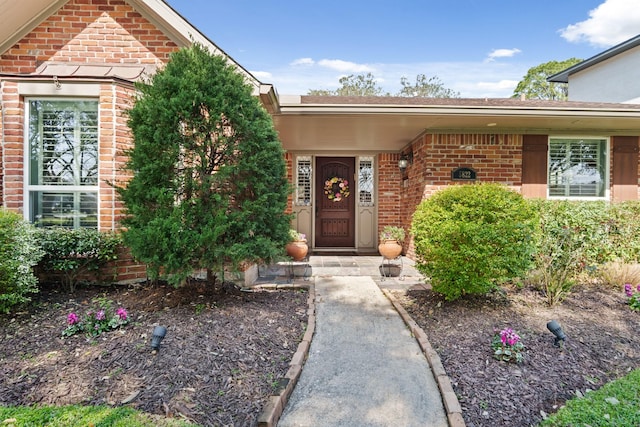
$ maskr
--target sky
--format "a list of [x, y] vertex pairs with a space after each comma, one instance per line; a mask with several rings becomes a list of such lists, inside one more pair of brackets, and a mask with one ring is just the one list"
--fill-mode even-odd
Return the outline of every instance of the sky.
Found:
[[516, 0], [282, 0], [165, 0], [179, 13], [216, 45], [263, 83], [273, 84], [279, 94], [307, 94], [310, 89], [334, 90], [340, 87], [339, 79], [345, 76], [371, 73], [384, 91], [394, 95], [400, 90], [402, 76], [414, 83], [419, 74], [434, 77], [464, 98], [509, 97], [530, 68], [552, 60], [563, 61], [570, 58], [587, 59], [640, 33], [640, 8], [637, 0], [538, 0], [527, 2]]

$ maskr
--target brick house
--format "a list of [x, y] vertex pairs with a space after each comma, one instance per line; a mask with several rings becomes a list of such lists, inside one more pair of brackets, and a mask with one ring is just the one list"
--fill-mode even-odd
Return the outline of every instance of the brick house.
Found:
[[[274, 118], [291, 167], [291, 177], [296, 187], [293, 202], [297, 228], [311, 236], [314, 251], [352, 249], [359, 252], [375, 252], [378, 232], [386, 224], [409, 226], [417, 204], [425, 198], [448, 185], [472, 182], [499, 182], [519, 191], [526, 197], [620, 201], [638, 199], [638, 147], [640, 131], [640, 105], [505, 99], [346, 98], [339, 97], [281, 96], [279, 111]], [[328, 200], [324, 193], [324, 181], [337, 175], [354, 178], [351, 196], [336, 202]], [[409, 241], [406, 254], [413, 255]]]
[[[296, 215], [294, 227], [307, 234], [313, 251], [376, 252], [378, 230], [388, 224], [408, 226], [417, 203], [447, 185], [477, 181], [499, 181], [531, 197], [580, 198], [617, 201], [638, 198], [638, 137], [640, 133], [640, 105], [579, 102], [550, 102], [497, 99], [343, 98], [339, 97], [278, 96], [272, 85], [261, 83], [161, 0], [25, 0], [19, 3], [5, 2], [0, 16], [1, 202], [7, 208], [24, 213], [25, 218], [37, 224], [117, 230], [122, 208], [108, 182], [122, 179], [120, 168], [125, 160], [121, 152], [132, 144], [123, 111], [130, 106], [135, 81], [163, 66], [171, 52], [196, 40], [214, 52], [225, 56], [243, 73], [273, 119], [286, 153], [290, 178], [295, 188], [290, 208]], [[121, 279], [144, 275], [144, 269], [136, 265], [121, 269]]]

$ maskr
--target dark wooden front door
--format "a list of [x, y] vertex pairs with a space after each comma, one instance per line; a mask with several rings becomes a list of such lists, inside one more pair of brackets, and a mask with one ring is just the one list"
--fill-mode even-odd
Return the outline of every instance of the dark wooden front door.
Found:
[[315, 243], [316, 247], [355, 247], [355, 204], [356, 192], [354, 176], [355, 176], [355, 157], [317, 157], [316, 162], [317, 177], [316, 182], [316, 214]]

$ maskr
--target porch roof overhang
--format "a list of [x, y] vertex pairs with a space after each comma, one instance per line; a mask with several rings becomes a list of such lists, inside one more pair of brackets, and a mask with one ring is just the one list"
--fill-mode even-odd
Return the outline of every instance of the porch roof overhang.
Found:
[[285, 150], [300, 152], [397, 152], [425, 133], [529, 134], [576, 135], [584, 136], [597, 135], [640, 135], [640, 105], [508, 99], [436, 99], [428, 98], [280, 96], [278, 112], [272, 117]]

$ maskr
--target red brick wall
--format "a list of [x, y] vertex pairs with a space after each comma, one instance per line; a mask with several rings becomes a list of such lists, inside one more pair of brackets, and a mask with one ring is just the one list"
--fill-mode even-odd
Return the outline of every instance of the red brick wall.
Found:
[[4, 73], [33, 73], [40, 63], [46, 61], [106, 64], [153, 64], [160, 65], [168, 60], [168, 55], [178, 47], [123, 0], [70, 0], [67, 4], [41, 24], [13, 47], [0, 57], [0, 71]]
[[399, 226], [404, 224], [400, 223], [402, 219], [403, 209], [401, 205], [403, 192], [403, 182], [398, 163], [400, 157], [400, 153], [382, 153], [377, 156], [378, 190], [378, 234], [384, 226], [390, 225]]
[[[451, 180], [451, 171], [461, 167], [473, 168], [477, 173], [477, 182], [499, 182], [517, 190], [521, 188], [522, 162], [522, 135], [502, 134], [488, 135], [466, 134], [428, 134], [416, 139], [406, 151], [413, 150], [413, 164], [407, 168], [407, 181], [403, 187], [401, 204], [402, 208], [401, 216], [404, 220], [403, 226], [409, 230], [413, 214], [419, 203], [439, 190], [451, 185], [459, 185], [465, 182]], [[412, 239], [405, 243], [407, 255], [413, 258], [415, 254]]]
[[18, 85], [14, 82], [2, 82], [2, 110], [0, 114], [2, 114], [3, 132], [2, 137], [3, 141], [2, 148], [3, 163], [2, 161], [3, 189], [3, 206], [12, 210], [22, 212], [23, 202], [23, 176], [24, 172], [23, 155], [24, 147], [23, 143], [24, 115], [24, 103], [18, 94]]
[[[285, 160], [287, 175], [288, 182], [295, 186], [297, 183], [294, 182], [294, 172], [293, 155], [287, 151], [285, 154]], [[293, 211], [293, 200], [294, 194], [290, 194], [288, 197], [287, 208], [285, 212], [287, 214], [291, 214]]]
[[[170, 53], [177, 49], [176, 45], [123, 0], [72, 0], [46, 20], [0, 57], [0, 72], [14, 74], [29, 74], [34, 72], [41, 63], [47, 61], [96, 64], [154, 65], [160, 66], [167, 62]], [[100, 85], [99, 106], [100, 121], [99, 220], [100, 230], [117, 230], [123, 213], [122, 205], [117, 199], [116, 192], [108, 182], [121, 183], [128, 178], [122, 175], [121, 169], [126, 159], [122, 152], [133, 144], [124, 111], [131, 106], [132, 85], [116, 81], [105, 81]], [[0, 134], [4, 142], [1, 153], [3, 160], [0, 172], [2, 179], [2, 205], [10, 209], [22, 212], [24, 205], [24, 98], [19, 95], [17, 81], [3, 80], [0, 95], [3, 107]], [[128, 253], [122, 253], [123, 257], [117, 265], [118, 279], [123, 280], [146, 277], [145, 267], [133, 261]], [[62, 81], [64, 85], [73, 83]]]

